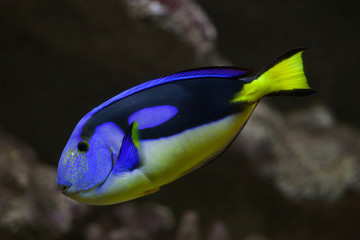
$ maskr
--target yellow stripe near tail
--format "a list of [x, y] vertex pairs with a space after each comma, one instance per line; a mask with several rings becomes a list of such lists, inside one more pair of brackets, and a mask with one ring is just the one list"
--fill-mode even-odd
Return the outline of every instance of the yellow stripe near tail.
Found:
[[240, 92], [236, 94], [232, 102], [236, 102], [240, 101], [247, 102], [251, 103], [259, 101], [263, 96], [271, 94], [275, 94], [281, 92], [289, 94], [298, 92], [302, 90], [311, 90], [307, 82], [303, 69], [303, 63], [301, 55], [305, 49], [296, 49], [288, 52], [278, 58], [274, 60], [270, 67], [264, 68], [266, 69], [259, 77], [252, 81], [248, 83], [244, 84], [243, 88]]

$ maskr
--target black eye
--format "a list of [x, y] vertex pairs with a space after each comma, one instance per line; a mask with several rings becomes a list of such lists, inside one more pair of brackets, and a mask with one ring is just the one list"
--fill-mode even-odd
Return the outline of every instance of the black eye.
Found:
[[80, 152], [85, 152], [89, 149], [89, 145], [88, 142], [84, 141], [82, 141], [78, 143], [77, 147]]

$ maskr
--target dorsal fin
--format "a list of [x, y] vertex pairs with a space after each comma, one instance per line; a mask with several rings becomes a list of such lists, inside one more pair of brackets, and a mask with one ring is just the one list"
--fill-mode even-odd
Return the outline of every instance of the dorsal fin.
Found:
[[166, 83], [176, 81], [189, 79], [200, 78], [233, 78], [235, 79], [240, 77], [244, 77], [252, 73], [254, 71], [250, 69], [245, 69], [234, 67], [222, 67], [216, 66], [218, 67], [207, 67], [188, 70], [179, 72], [160, 78], [149, 81], [136, 86], [125, 91], [110, 99], [99, 106], [97, 108], [93, 109], [92, 114], [111, 104], [115, 102], [133, 94], [152, 87]]
[[204, 67], [202, 68], [192, 69], [179, 72], [164, 77], [159, 79], [161, 79], [167, 82], [171, 81], [175, 81], [179, 80], [197, 78], [207, 78], [211, 77], [220, 78], [236, 78], [241, 76], [245, 76], [251, 73], [253, 71], [252, 70], [233, 67]]

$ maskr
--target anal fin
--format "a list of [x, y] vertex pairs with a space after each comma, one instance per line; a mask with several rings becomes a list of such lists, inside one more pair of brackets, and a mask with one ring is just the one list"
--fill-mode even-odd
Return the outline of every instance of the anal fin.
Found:
[[143, 195], [144, 196], [157, 192], [159, 189], [160, 191], [160, 187], [152, 189], [151, 189], [144, 192]]

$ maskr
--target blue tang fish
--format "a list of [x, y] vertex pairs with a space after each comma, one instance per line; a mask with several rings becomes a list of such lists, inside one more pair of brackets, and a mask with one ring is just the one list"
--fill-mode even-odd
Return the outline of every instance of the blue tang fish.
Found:
[[102, 205], [118, 203], [143, 196], [157, 191], [161, 186], [173, 181], [215, 159], [229, 146], [245, 124], [261, 98], [268, 95], [307, 95], [312, 93], [303, 71], [302, 55], [303, 49], [295, 49], [287, 52], [276, 59], [254, 76], [249, 76], [253, 71], [234, 67], [209, 67], [184, 71], [143, 83], [123, 92], [100, 105], [85, 115], [76, 126], [62, 153], [58, 166], [57, 184], [62, 187], [64, 195], [84, 203]]

